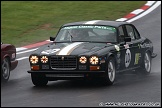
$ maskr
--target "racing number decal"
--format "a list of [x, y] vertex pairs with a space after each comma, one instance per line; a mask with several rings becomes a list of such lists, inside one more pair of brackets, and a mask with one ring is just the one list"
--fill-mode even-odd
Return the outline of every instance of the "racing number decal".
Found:
[[125, 67], [128, 67], [131, 61], [131, 53], [129, 49], [127, 49], [125, 55]]

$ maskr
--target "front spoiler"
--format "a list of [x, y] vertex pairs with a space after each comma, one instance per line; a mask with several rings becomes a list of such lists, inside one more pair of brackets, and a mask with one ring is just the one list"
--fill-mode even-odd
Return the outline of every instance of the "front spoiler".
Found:
[[106, 72], [104, 71], [64, 71], [66, 70], [62, 71], [55, 71], [57, 70], [51, 71], [33, 71], [29, 70], [31, 71], [26, 71], [29, 73], [37, 75], [36, 74], [39, 76], [40, 74], [44, 74], [48, 79], [52, 81], [52, 80], [56, 80], [57, 78], [57, 80], [62, 79], [73, 79], [78, 78], [76, 79], [81, 78], [90, 78], [94, 77], [92, 78], [104, 77], [106, 76]]
[[66, 74], [64, 73], [69, 74], [82, 74], [91, 73], [89, 74], [98, 73], [105, 73], [105, 71], [81, 71], [67, 70], [63, 70], [59, 71], [55, 70], [47, 71], [49, 70], [39, 71], [34, 71], [30, 70], [26, 72], [31, 73], [36, 73], [49, 74]]

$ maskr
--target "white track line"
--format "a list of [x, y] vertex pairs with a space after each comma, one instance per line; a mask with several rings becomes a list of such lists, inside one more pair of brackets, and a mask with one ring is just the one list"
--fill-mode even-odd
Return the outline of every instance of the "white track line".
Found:
[[25, 59], [30, 58], [28, 57], [22, 57], [17, 59], [15, 59], [19, 61]]
[[23, 50], [26, 50], [28, 48], [20, 47], [18, 48], [16, 48], [16, 52]]
[[35, 48], [35, 49], [28, 50], [16, 53], [17, 55], [20, 54], [33, 51], [37, 50], [39, 48]]

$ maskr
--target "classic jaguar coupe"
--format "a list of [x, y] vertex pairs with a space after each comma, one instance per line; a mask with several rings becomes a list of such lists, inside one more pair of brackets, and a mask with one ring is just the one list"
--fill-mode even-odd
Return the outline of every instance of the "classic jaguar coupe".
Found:
[[30, 55], [29, 59], [31, 70], [28, 71], [28, 73], [31, 73], [31, 78], [34, 85], [38, 86], [42, 86], [47, 85], [48, 81], [72, 79], [80, 79], [78, 78], [87, 79], [96, 79], [93, 81], [99, 80], [102, 84], [112, 85], [114, 82], [116, 73], [126, 71], [135, 70], [140, 71], [145, 74], [149, 74], [151, 70], [151, 58], [155, 58], [157, 54], [153, 53], [153, 46], [152, 42], [148, 39], [144, 37], [140, 36], [139, 32], [133, 24], [125, 22], [112, 21], [98, 20], [93, 20], [91, 21], [87, 21], [75, 22], [62, 25], [59, 30], [56, 37], [50, 37], [51, 43], [48, 44], [41, 47]]
[[10, 71], [11, 71], [17, 67], [18, 61], [16, 59], [16, 49], [14, 45], [8, 44], [3, 44], [1, 41], [1, 81], [3, 82], [7, 82], [9, 79], [10, 75]]

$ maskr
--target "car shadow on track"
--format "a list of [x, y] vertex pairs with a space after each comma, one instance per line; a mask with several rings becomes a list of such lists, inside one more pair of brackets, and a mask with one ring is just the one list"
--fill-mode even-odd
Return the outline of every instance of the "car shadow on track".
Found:
[[56, 89], [54, 90], [59, 89], [57, 90], [62, 89], [86, 89], [90, 88], [94, 89], [99, 88], [110, 88], [118, 86], [125, 86], [129, 85], [128, 86], [136, 83], [137, 84], [142, 82], [146, 83], [144, 82], [150, 79], [147, 78], [152, 76], [148, 75], [144, 75], [139, 72], [135, 72], [134, 71], [130, 72], [123, 72], [116, 75], [116, 79], [113, 85], [105, 85], [98, 81], [92, 80], [63, 80], [53, 81], [47, 82], [49, 83], [45, 86], [41, 87], [34, 86], [31, 88], [36, 90], [39, 89]]

